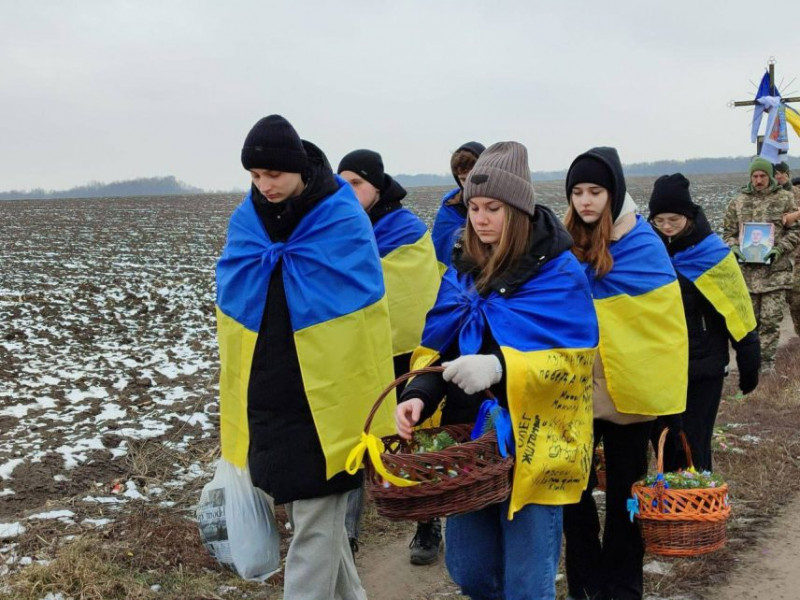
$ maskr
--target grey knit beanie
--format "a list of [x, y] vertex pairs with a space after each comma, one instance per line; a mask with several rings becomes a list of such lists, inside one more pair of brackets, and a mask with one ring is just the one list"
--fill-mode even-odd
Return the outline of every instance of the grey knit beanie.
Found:
[[535, 195], [531, 180], [526, 147], [518, 142], [499, 142], [490, 146], [481, 154], [469, 175], [464, 187], [464, 202], [467, 203], [472, 197], [486, 197], [499, 200], [532, 216], [535, 208]]

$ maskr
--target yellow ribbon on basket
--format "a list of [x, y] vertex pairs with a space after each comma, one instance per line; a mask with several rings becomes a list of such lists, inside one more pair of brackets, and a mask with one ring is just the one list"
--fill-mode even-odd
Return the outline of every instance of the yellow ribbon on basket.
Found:
[[378, 474], [387, 482], [399, 487], [408, 487], [417, 485], [421, 482], [404, 479], [396, 476], [390, 473], [383, 464], [381, 460], [381, 455], [385, 450], [384, 444], [380, 438], [370, 433], [362, 432], [360, 441], [350, 452], [347, 458], [345, 465], [346, 472], [354, 476], [364, 460], [365, 453], [368, 453], [373, 466]]

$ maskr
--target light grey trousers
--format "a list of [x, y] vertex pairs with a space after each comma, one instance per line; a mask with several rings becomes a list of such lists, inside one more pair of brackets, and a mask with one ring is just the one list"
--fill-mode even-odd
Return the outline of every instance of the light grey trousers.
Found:
[[285, 567], [284, 600], [366, 600], [366, 595], [355, 567], [345, 527], [348, 493], [344, 493], [312, 499], [295, 501], [287, 507], [291, 515], [294, 533], [288, 551]]

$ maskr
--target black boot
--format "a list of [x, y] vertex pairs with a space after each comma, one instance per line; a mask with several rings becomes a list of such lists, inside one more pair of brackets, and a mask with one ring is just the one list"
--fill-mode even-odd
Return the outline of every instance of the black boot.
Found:
[[426, 523], [418, 523], [416, 533], [409, 546], [410, 550], [410, 562], [414, 565], [429, 565], [435, 563], [438, 559], [438, 555], [442, 545], [441, 520], [438, 518]]

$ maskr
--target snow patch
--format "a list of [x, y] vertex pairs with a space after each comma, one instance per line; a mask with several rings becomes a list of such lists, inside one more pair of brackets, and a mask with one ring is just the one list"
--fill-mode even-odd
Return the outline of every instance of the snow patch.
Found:
[[12, 474], [16, 467], [23, 463], [25, 459], [12, 459], [0, 466], [0, 478], [4, 480], [10, 479], [12, 478]]
[[27, 530], [27, 529], [18, 522], [14, 522], [10, 523], [0, 523], [0, 539], [5, 539], [19, 536]]
[[58, 519], [66, 517], [72, 517], [76, 514], [71, 511], [63, 509], [65, 510], [57, 510], [30, 515], [28, 518], [30, 520], [39, 519], [37, 520], [54, 519]]

